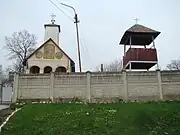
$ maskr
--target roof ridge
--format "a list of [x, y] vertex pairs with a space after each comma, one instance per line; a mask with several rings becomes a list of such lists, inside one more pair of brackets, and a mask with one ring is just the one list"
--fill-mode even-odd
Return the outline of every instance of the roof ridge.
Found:
[[159, 32], [155, 30], [140, 24], [136, 24], [132, 26], [126, 31], [129, 32]]

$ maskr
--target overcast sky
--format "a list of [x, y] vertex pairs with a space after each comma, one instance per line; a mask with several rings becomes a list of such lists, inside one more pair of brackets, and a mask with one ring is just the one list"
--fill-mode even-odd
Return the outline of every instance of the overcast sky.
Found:
[[[162, 32], [156, 40], [156, 45], [158, 52], [159, 62], [162, 69], [173, 59], [178, 59], [180, 56], [179, 49], [180, 49], [179, 45], [180, 19], [179, 12], [180, 14], [180, 0], [61, 0], [62, 2], [74, 6], [79, 16], [80, 22], [80, 36], [83, 44], [81, 44], [82, 64], [84, 70], [91, 70], [103, 63], [107, 63], [117, 59], [121, 59], [123, 52], [123, 48], [118, 45], [121, 38], [125, 30], [135, 24], [134, 18], [139, 18], [140, 20], [138, 23]], [[23, 29], [25, 29], [34, 34], [38, 37], [38, 43], [37, 47], [43, 43], [44, 37], [44, 24], [50, 22], [52, 13], [56, 14], [56, 23], [61, 25], [60, 42], [61, 47], [76, 63], [77, 68], [77, 49], [75, 27], [74, 23], [57, 9], [49, 0], [0, 0], [0, 16], [1, 20], [0, 31], [0, 46], [1, 50], [0, 57], [0, 64], [2, 64], [4, 68], [12, 62], [7, 62], [6, 51], [2, 49], [4, 44], [4, 36], [11, 36], [13, 32], [17, 32]], [[53, 1], [68, 15], [73, 18], [73, 11], [58, 4], [56, 0]]]

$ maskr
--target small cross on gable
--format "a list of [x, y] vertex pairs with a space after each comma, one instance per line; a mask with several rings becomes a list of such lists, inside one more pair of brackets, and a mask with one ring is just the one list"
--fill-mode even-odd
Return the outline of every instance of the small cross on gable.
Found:
[[134, 19], [136, 22], [137, 25], [139, 20], [141, 20], [137, 18]]
[[51, 20], [52, 24], [54, 24], [56, 15], [54, 14], [52, 14], [51, 17], [52, 19]]

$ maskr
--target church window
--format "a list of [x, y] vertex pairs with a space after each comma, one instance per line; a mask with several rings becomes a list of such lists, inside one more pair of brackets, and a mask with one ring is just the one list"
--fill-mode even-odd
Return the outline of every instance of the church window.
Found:
[[52, 71], [52, 67], [48, 66], [47, 65], [44, 69], [44, 73], [51, 73]]
[[55, 72], [59, 72], [57, 73], [62, 72], [67, 72], [66, 68], [62, 66], [58, 67], [57, 67]]
[[30, 73], [35, 74], [41, 73], [40, 72], [40, 68], [37, 66], [34, 66], [30, 67]]

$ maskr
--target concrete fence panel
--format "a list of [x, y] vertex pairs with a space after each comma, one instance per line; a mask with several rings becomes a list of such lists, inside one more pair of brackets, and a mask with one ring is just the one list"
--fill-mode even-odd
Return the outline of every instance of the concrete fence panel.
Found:
[[92, 98], [119, 98], [117, 97], [123, 98], [123, 89], [124, 91], [123, 82], [123, 78], [122, 73], [92, 73], [91, 76], [91, 88]]
[[87, 97], [87, 79], [86, 74], [64, 74], [60, 75], [62, 74], [57, 75], [59, 74], [55, 75], [54, 86], [54, 98], [71, 98], [76, 97], [84, 99], [88, 98]]
[[85, 73], [69, 73], [59, 74], [55, 73], [47, 74], [39, 74], [35, 75], [31, 74], [25, 74], [15, 75], [14, 81], [12, 102], [16, 102], [18, 98], [19, 99], [40, 99], [38, 100], [45, 99], [55, 100], [62, 99], [70, 99], [76, 97], [85, 100], [89, 102], [105, 101], [109, 101], [109, 100], [113, 101], [117, 99], [134, 100], [152, 100], [175, 99], [179, 99], [180, 95], [180, 71], [156, 71], [152, 71], [140, 72], [139, 71], [133, 72], [126, 72], [126, 71], [111, 73], [112, 72], [107, 73], [103, 72], [94, 73], [89, 72]]
[[50, 98], [50, 76], [49, 74], [45, 74], [43, 75], [20, 75], [19, 79], [18, 98], [21, 99], [46, 99]]
[[159, 93], [158, 84], [158, 80], [156, 72], [127, 72], [127, 79], [128, 89], [128, 97], [129, 99], [142, 100], [155, 100], [159, 99]]
[[174, 71], [175, 72], [171, 71], [163, 71], [165, 72], [161, 72], [162, 79], [162, 83], [163, 95], [164, 99], [179, 99], [180, 97], [180, 72]]

